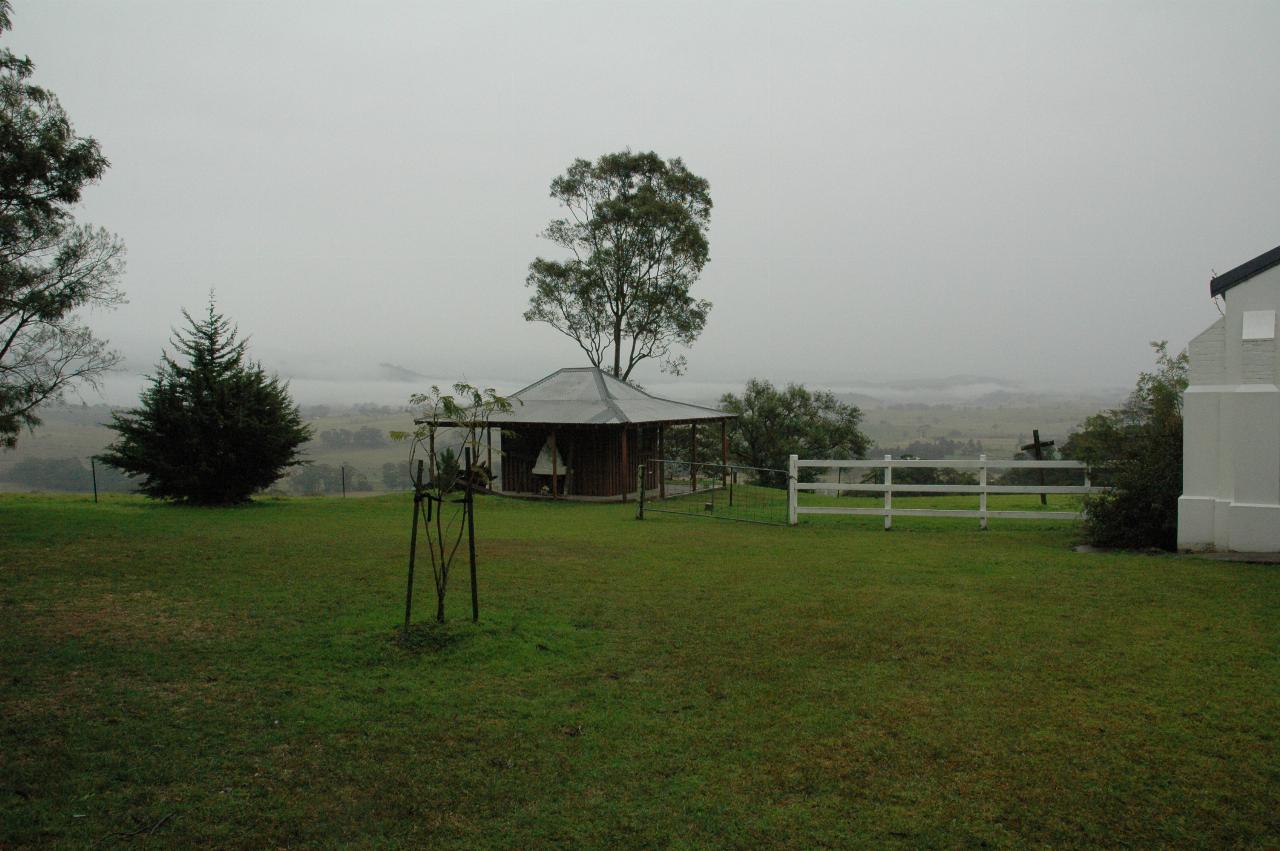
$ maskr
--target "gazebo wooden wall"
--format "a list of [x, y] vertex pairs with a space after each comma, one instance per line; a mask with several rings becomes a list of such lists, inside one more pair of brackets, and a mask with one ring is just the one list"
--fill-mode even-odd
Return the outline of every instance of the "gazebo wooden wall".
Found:
[[[646, 489], [656, 488], [658, 484], [656, 465], [649, 463], [658, 456], [658, 425], [639, 426], [517, 425], [503, 427], [502, 488], [503, 492], [538, 494], [551, 486], [550, 476], [533, 476], [532, 471], [538, 455], [554, 428], [557, 452], [572, 471], [570, 475], [559, 479], [557, 486], [560, 496], [619, 497], [636, 490], [636, 465], [646, 464]], [[623, 459], [623, 435], [626, 439], [625, 466]]]

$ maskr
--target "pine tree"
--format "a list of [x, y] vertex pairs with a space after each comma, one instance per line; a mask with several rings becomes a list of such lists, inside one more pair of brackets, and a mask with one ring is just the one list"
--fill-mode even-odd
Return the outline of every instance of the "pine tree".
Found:
[[165, 353], [141, 399], [141, 407], [114, 416], [110, 427], [120, 435], [101, 460], [140, 479], [139, 490], [151, 497], [205, 505], [235, 504], [247, 501], [252, 494], [275, 483], [289, 466], [301, 465], [300, 448], [312, 435], [280, 379], [267, 375], [259, 364], [246, 361], [246, 340], [237, 340], [237, 329], [217, 311], [211, 299], [206, 317], [198, 321], [183, 310], [188, 326], [185, 334], [177, 332], [171, 342], [184, 364]]

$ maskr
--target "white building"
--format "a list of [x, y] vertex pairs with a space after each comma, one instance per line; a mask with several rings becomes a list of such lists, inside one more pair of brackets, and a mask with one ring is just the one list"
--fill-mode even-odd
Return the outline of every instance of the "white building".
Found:
[[1179, 501], [1178, 542], [1179, 549], [1261, 552], [1280, 552], [1280, 389], [1277, 384], [1280, 373], [1280, 354], [1276, 346], [1276, 319], [1280, 306], [1280, 251], [1278, 247], [1210, 280], [1211, 297], [1223, 296], [1224, 316], [1190, 342], [1190, 384], [1184, 396], [1183, 493]]

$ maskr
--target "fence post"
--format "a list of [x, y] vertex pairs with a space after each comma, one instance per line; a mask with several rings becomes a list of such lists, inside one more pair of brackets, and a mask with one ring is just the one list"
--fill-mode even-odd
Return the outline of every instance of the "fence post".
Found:
[[798, 473], [798, 455], [789, 455], [788, 478], [788, 525], [795, 526], [798, 522], [797, 490], [796, 486]]
[[892, 529], [892, 455], [887, 453], [884, 457], [885, 463], [885, 472], [884, 481], [885, 485], [884, 506], [884, 528], [887, 532]]
[[980, 495], [980, 528], [985, 531], [988, 528], [987, 501], [988, 470], [986, 466], [986, 462], [987, 458], [986, 454], [980, 454], [979, 459], [983, 465], [980, 469], [979, 482], [981, 488]]
[[644, 520], [645, 496], [645, 464], [640, 464], [637, 469], [638, 491], [638, 496], [636, 520]]
[[472, 447], [466, 447], [464, 451], [466, 475], [465, 482], [465, 506], [467, 525], [471, 592], [473, 615], [473, 623], [478, 621], [478, 596], [477, 573], [474, 522], [474, 489], [472, 473], [473, 462]]
[[93, 492], [94, 504], [98, 503], [98, 490], [96, 474], [96, 459], [91, 456], [91, 469]]

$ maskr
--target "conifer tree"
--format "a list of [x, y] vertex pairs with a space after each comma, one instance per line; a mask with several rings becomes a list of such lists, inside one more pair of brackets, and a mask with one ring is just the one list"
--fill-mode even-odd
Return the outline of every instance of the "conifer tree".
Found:
[[246, 360], [247, 341], [237, 339], [237, 329], [217, 311], [211, 298], [206, 317], [197, 320], [183, 310], [188, 326], [184, 333], [176, 332], [171, 342], [184, 364], [165, 353], [142, 396], [140, 407], [114, 416], [110, 427], [120, 435], [101, 460], [140, 479], [139, 490], [152, 497], [205, 505], [222, 505], [246, 502], [252, 494], [275, 483], [290, 466], [301, 465], [300, 448], [312, 435], [280, 379], [266, 374], [260, 365]]

